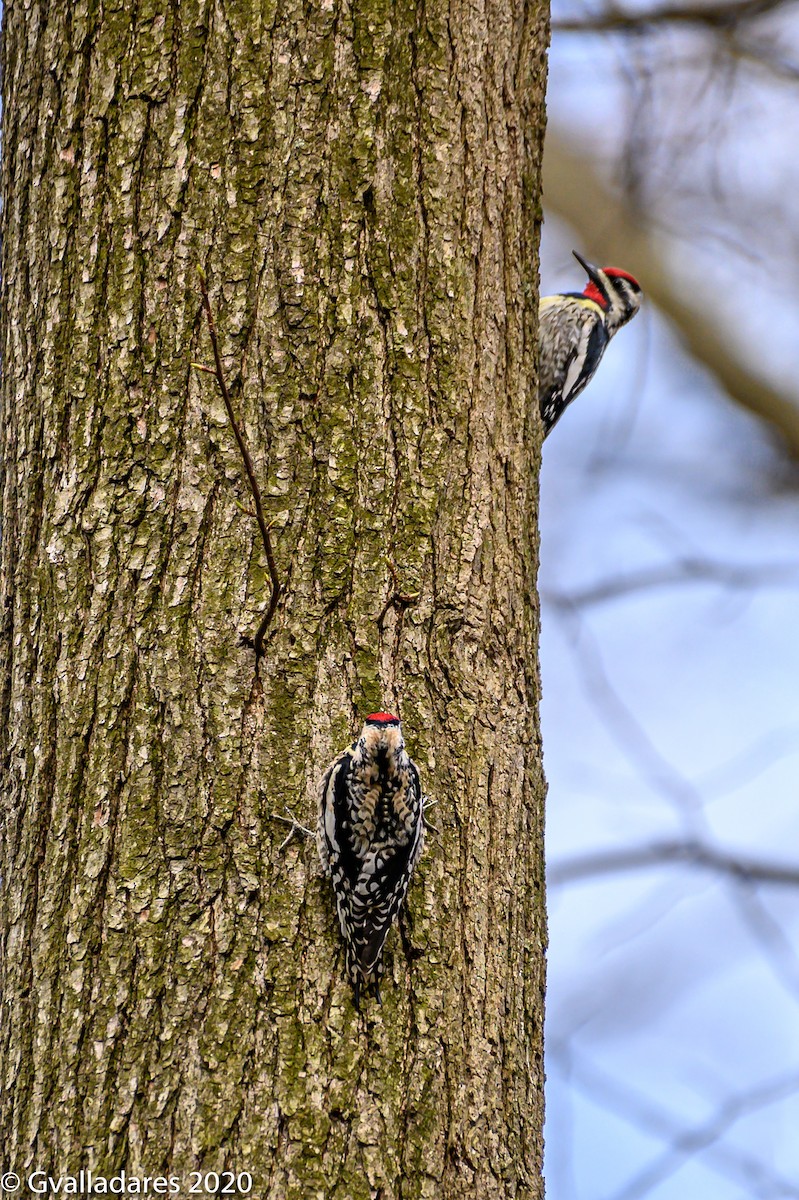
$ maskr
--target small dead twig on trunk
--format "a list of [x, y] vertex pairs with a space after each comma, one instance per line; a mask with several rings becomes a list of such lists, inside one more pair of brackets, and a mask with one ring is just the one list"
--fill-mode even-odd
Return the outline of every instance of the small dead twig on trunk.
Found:
[[214, 375], [217, 381], [244, 466], [255, 507], [255, 513], [266, 555], [272, 589], [268, 608], [252, 640], [244, 640], [254, 648], [257, 660], [264, 655], [264, 638], [273, 618], [281, 593], [281, 588], [270, 533], [270, 525], [265, 519], [260, 489], [257, 480], [252, 459], [242, 432], [235, 415], [223, 368], [215, 323], [204, 271], [198, 268], [203, 308], [206, 316], [214, 358], [214, 369], [199, 363], [190, 364], [199, 371]]
[[376, 621], [378, 629], [382, 631], [385, 619], [391, 607], [397, 609], [400, 614], [404, 613], [405, 609], [416, 604], [421, 596], [421, 592], [409, 593], [400, 592], [397, 572], [393, 562], [389, 560], [388, 565], [394, 590], [389, 596], [379, 614]]

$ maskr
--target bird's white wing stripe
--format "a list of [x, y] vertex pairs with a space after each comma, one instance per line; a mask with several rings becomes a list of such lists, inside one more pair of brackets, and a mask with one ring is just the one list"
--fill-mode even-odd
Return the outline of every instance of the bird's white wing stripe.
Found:
[[564, 380], [562, 394], [564, 403], [568, 403], [574, 389], [580, 380], [584, 363], [587, 356], [589, 339], [593, 330], [593, 321], [586, 321], [581, 330], [577, 351], [570, 364]]
[[342, 765], [340, 761], [331, 772], [324, 799], [324, 821], [325, 833], [329, 847], [338, 849], [334, 800], [336, 780]]

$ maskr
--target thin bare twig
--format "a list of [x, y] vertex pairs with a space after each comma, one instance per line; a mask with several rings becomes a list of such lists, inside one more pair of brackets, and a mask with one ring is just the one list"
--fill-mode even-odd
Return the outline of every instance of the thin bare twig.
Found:
[[723, 1139], [732, 1124], [747, 1114], [795, 1094], [799, 1080], [795, 1072], [771, 1079], [761, 1086], [743, 1091], [721, 1103], [709, 1118], [693, 1126], [681, 1127], [682, 1119], [662, 1103], [624, 1084], [589, 1061], [586, 1056], [574, 1054], [567, 1042], [550, 1038], [549, 1062], [561, 1072], [566, 1062], [569, 1082], [605, 1111], [615, 1113], [634, 1128], [668, 1143], [652, 1163], [610, 1196], [607, 1200], [642, 1200], [656, 1184], [691, 1159], [700, 1156], [702, 1165], [740, 1184], [747, 1178], [754, 1185], [749, 1191], [750, 1195], [790, 1197], [799, 1196], [795, 1183], [773, 1171], [771, 1164], [728, 1146]]
[[281, 589], [270, 534], [270, 527], [264, 516], [261, 494], [250, 453], [234, 412], [223, 368], [215, 323], [204, 271], [198, 267], [201, 294], [214, 356], [215, 365], [213, 369], [197, 363], [191, 363], [198, 370], [215, 375], [246, 472], [255, 507], [255, 513], [266, 555], [272, 588], [269, 605], [252, 641], [257, 660], [264, 655], [264, 638], [273, 618], [281, 593]]
[[563, 885], [582, 880], [617, 874], [624, 871], [646, 870], [666, 865], [681, 864], [722, 874], [742, 883], [759, 883], [799, 888], [799, 865], [752, 858], [717, 849], [695, 838], [655, 840], [648, 844], [617, 848], [578, 855], [551, 864], [548, 871], [549, 886]]
[[429, 798], [429, 796], [423, 795], [422, 800], [422, 817], [424, 826], [440, 837], [440, 830], [428, 819], [427, 814], [428, 810], [432, 808], [438, 804], [438, 800]]
[[542, 592], [542, 598], [553, 607], [570, 610], [582, 609], [623, 598], [640, 591], [696, 583], [714, 583], [731, 588], [755, 588], [763, 586], [799, 587], [799, 573], [795, 563], [765, 563], [761, 565], [742, 565], [686, 556], [673, 562], [606, 579], [573, 592], [550, 590]]
[[285, 811], [288, 815], [286, 816], [276, 813], [271, 814], [272, 819], [290, 826], [289, 833], [278, 849], [279, 853], [284, 851], [295, 836], [301, 840], [306, 837], [315, 837], [315, 831], [303, 825], [298, 821], [286, 806]]
[[389, 596], [379, 614], [376, 622], [378, 629], [382, 630], [385, 618], [392, 607], [403, 613], [405, 609], [417, 603], [421, 595], [421, 592], [409, 593], [404, 593], [400, 590], [397, 572], [393, 562], [389, 561], [388, 565], [394, 590]]

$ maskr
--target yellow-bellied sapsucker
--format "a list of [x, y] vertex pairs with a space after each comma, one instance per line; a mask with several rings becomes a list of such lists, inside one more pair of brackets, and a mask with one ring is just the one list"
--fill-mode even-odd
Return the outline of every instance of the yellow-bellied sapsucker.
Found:
[[578, 253], [572, 252], [589, 276], [589, 282], [582, 293], [569, 293], [543, 297], [539, 306], [539, 401], [545, 438], [568, 405], [585, 387], [595, 373], [610, 338], [638, 312], [642, 298], [642, 288], [628, 272], [612, 267], [601, 269], [587, 263]]
[[406, 752], [399, 719], [388, 712], [368, 715], [358, 740], [337, 756], [324, 775], [321, 787], [317, 841], [322, 867], [332, 880], [338, 916], [346, 950], [347, 969], [354, 987], [356, 1008], [359, 1004], [361, 987], [373, 986], [375, 995], [380, 1001], [379, 982], [383, 972], [382, 955], [385, 939], [405, 897], [412, 873], [422, 851], [424, 832], [423, 801], [418, 770]]

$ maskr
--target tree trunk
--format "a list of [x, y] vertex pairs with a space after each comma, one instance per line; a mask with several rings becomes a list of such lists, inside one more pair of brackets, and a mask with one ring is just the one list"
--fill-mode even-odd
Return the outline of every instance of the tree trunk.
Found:
[[[187, 1192], [189, 1170], [251, 1172], [258, 1200], [539, 1197], [542, 1193], [543, 783], [537, 710], [537, 481], [540, 433], [534, 379], [536, 276], [546, 32], [544, 2], [285, 4], [8, 2], [3, 46], [2, 637], [0, 745], [3, 775], [0, 1165], [6, 1170], [181, 1175]], [[400, 929], [390, 933], [382, 1003], [353, 1009], [332, 898], [310, 842], [289, 845], [274, 812], [314, 823], [318, 782], [326, 764], [375, 708], [399, 709], [409, 749], [438, 808]], [[239, 635], [253, 633], [269, 601], [269, 576], [240, 459], [215, 381], [189, 364], [213, 361], [198, 288], [197, 265], [206, 269], [228, 377], [263, 490], [283, 593], [259, 664]]]

